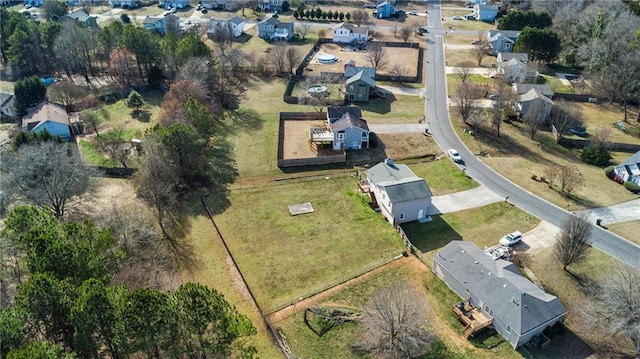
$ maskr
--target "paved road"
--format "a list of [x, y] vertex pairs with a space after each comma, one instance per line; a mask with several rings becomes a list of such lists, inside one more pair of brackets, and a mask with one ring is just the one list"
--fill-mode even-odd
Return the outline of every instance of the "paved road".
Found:
[[[427, 119], [430, 124], [430, 130], [434, 135], [435, 140], [442, 149], [457, 148], [464, 159], [467, 174], [503, 198], [509, 197], [509, 202], [526, 211], [560, 228], [569, 214], [567, 211], [530, 193], [498, 174], [474, 156], [464, 145], [454, 130], [448, 115], [446, 80], [444, 56], [444, 46], [440, 23], [441, 16], [440, 4], [432, 2], [428, 4], [430, 13], [429, 24], [434, 30], [427, 34], [427, 56], [426, 95], [427, 99], [425, 102]], [[594, 225], [593, 232], [593, 246], [621, 260], [640, 267], [640, 246]]]

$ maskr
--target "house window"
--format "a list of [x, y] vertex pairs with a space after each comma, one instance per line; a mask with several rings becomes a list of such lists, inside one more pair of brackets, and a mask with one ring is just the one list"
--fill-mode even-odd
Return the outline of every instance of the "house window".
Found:
[[401, 212], [400, 217], [401, 220], [405, 218], [405, 214], [403, 212], [402, 214]]
[[362, 132], [362, 138], [367, 138], [368, 136], [369, 135], [365, 132]]
[[337, 135], [337, 139], [340, 140], [344, 140], [345, 138], [345, 133], [338, 133]]
[[491, 316], [493, 316], [493, 312], [491, 308], [487, 306], [485, 306], [485, 311]]
[[511, 332], [511, 327], [509, 326], [506, 327], [506, 332], [510, 334]]

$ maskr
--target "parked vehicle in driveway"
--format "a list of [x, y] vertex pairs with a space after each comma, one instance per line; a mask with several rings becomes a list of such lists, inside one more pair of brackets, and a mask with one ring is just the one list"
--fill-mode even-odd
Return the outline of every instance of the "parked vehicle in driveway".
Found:
[[448, 157], [452, 159], [454, 162], [458, 163], [462, 162], [462, 158], [458, 151], [454, 149], [448, 149], [447, 152]]
[[413, 10], [408, 13], [411, 15], [417, 15], [417, 11]]
[[521, 241], [522, 239], [522, 233], [518, 231], [516, 231], [506, 235], [501, 239], [500, 239], [499, 243], [504, 246], [509, 247]]

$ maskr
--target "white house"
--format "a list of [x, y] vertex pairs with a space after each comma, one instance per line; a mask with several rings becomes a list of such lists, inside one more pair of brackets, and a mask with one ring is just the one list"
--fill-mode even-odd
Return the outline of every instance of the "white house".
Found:
[[512, 86], [512, 92], [518, 96], [522, 95], [528, 92], [532, 89], [536, 89], [543, 95], [550, 99], [552, 99], [554, 95], [553, 91], [548, 85], [544, 84], [519, 83], [514, 83]]
[[277, 10], [281, 9], [283, 4], [285, 0], [258, 0], [258, 8], [262, 11]]
[[367, 178], [369, 193], [374, 204], [378, 206], [383, 216], [394, 226], [403, 223], [418, 220], [425, 220], [428, 216], [432, 194], [425, 180], [415, 175], [408, 166], [400, 164], [396, 164], [389, 158], [365, 171]]
[[245, 22], [243, 19], [237, 16], [235, 16], [229, 19], [216, 19], [212, 18], [210, 19], [207, 31], [209, 34], [213, 34], [217, 31], [229, 31], [234, 37], [238, 37], [242, 35], [244, 30]]
[[358, 41], [362, 42], [366, 42], [368, 38], [368, 27], [357, 27], [349, 23], [344, 22], [333, 28], [333, 42], [338, 43], [352, 43]]
[[236, 11], [241, 5], [235, 0], [201, 0], [200, 2], [202, 6], [208, 9], [213, 9], [229, 11]]
[[538, 72], [535, 70], [530, 68], [525, 64], [520, 61], [516, 58], [513, 58], [507, 61], [497, 63], [497, 73], [502, 76], [506, 82], [513, 83], [535, 82], [538, 76]]
[[177, 32], [179, 29], [179, 17], [169, 14], [170, 15], [159, 17], [151, 17], [147, 15], [143, 21], [143, 27], [148, 30], [157, 32], [163, 35], [170, 31]]
[[630, 181], [640, 186], [640, 150], [614, 168], [614, 180], [623, 183], [627, 181]]

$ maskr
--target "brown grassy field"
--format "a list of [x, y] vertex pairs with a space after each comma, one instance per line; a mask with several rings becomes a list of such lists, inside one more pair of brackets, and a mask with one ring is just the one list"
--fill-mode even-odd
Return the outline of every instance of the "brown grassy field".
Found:
[[463, 65], [467, 63], [472, 67], [485, 67], [490, 68], [495, 66], [496, 62], [496, 58], [492, 56], [484, 56], [481, 65], [479, 66], [475, 57], [472, 49], [445, 49], [446, 66], [454, 67], [458, 67]]
[[639, 245], [640, 245], [640, 237], [637, 230], [640, 224], [640, 220], [633, 220], [635, 221], [630, 221], [612, 224], [607, 226], [610, 231], [619, 235]]
[[[322, 44], [319, 50], [305, 70], [304, 76], [319, 76], [321, 72], [327, 72], [342, 73], [344, 70], [344, 65], [351, 60], [355, 60], [356, 66], [370, 67], [371, 66], [367, 57], [367, 51], [342, 51], [346, 48], [343, 45], [330, 43], [331, 44]], [[389, 70], [397, 66], [401, 66], [405, 68], [406, 76], [416, 76], [418, 53], [419, 49], [403, 48], [387, 48], [388, 57], [389, 61], [387, 65], [378, 69], [378, 73], [384, 75], [389, 74]], [[339, 61], [332, 64], [321, 64], [316, 59], [318, 54], [330, 54], [339, 58]]]

